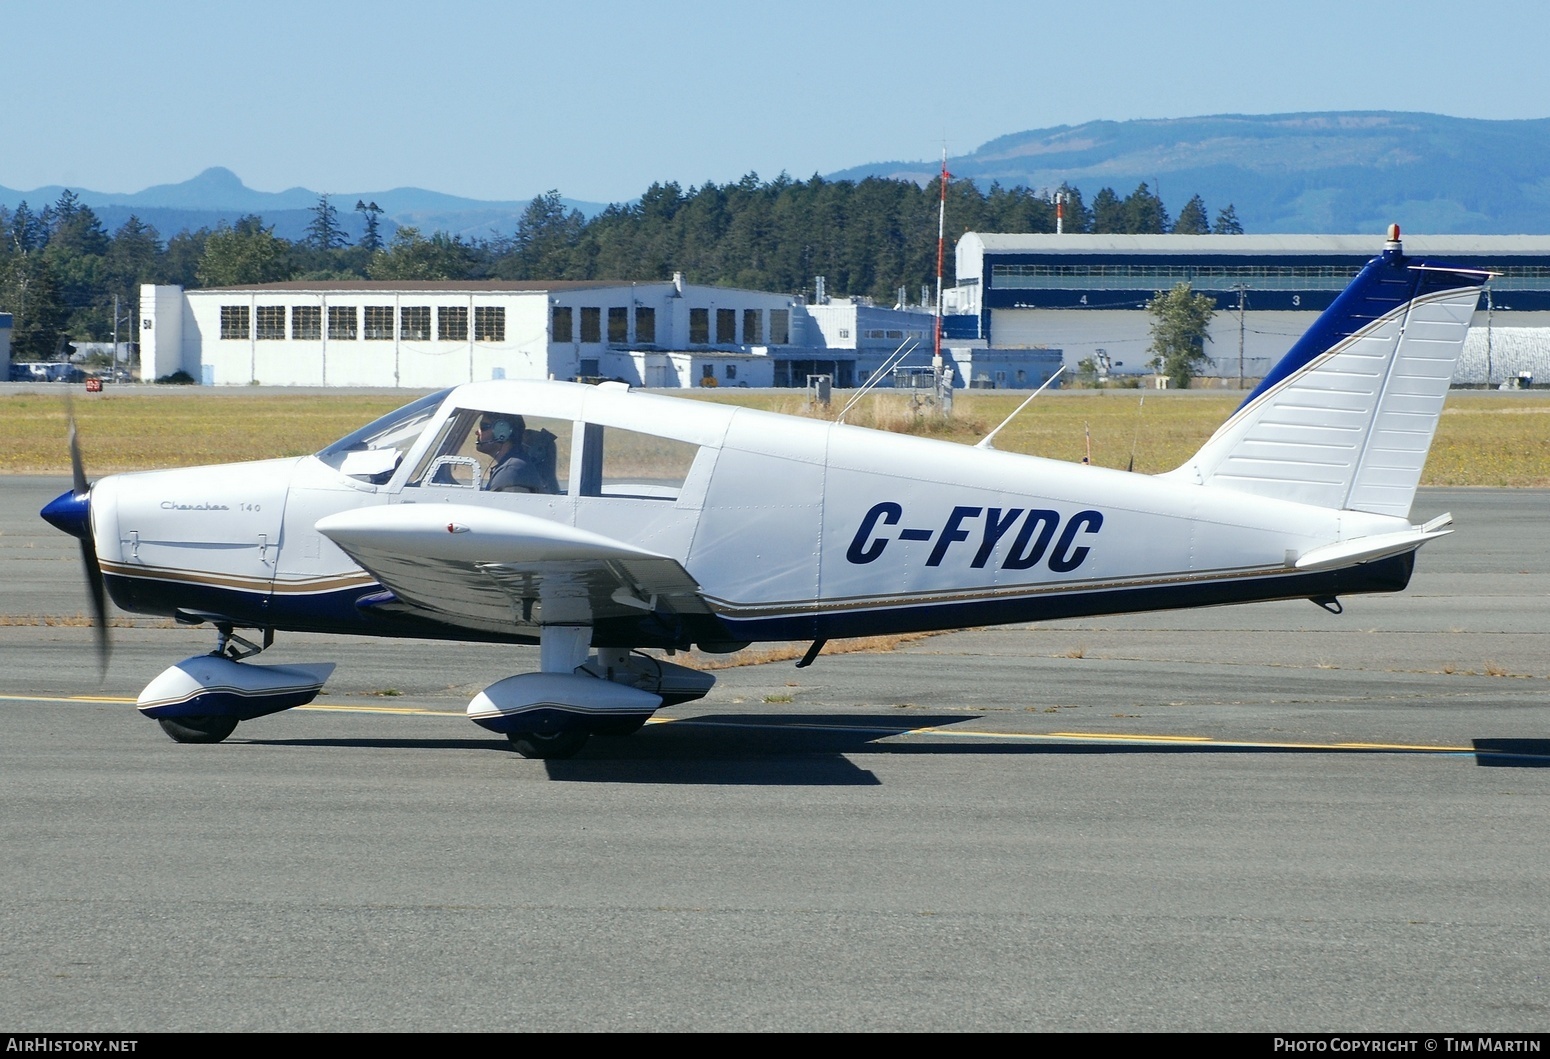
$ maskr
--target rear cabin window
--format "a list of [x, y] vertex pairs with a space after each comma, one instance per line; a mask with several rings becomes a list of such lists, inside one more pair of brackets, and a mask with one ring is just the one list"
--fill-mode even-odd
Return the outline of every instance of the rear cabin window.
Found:
[[679, 497], [699, 450], [699, 445], [615, 427], [590, 424], [586, 425], [580, 495], [672, 501]]

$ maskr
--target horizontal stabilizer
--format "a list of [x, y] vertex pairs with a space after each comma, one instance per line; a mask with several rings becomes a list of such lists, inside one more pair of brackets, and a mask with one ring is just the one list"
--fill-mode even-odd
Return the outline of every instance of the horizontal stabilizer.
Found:
[[1413, 527], [1407, 531], [1363, 537], [1315, 548], [1298, 556], [1292, 565], [1299, 571], [1312, 572], [1342, 568], [1361, 563], [1369, 562], [1412, 551], [1428, 541], [1450, 534], [1453, 530], [1446, 528], [1433, 528], [1435, 520], [1424, 527]]

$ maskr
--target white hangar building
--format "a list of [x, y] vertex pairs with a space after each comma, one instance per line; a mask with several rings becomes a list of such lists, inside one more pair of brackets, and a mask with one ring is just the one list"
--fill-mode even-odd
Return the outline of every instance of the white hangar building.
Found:
[[[1062, 349], [1068, 368], [1087, 358], [1111, 363], [1118, 373], [1145, 373], [1150, 356], [1150, 317], [1143, 309], [1152, 295], [1185, 280], [1218, 303], [1206, 351], [1213, 359], [1213, 375], [1236, 379], [1241, 371], [1245, 378], [1260, 378], [1340, 292], [1367, 261], [1381, 253], [1386, 234], [1313, 236], [1287, 235], [1017, 235], [968, 232], [956, 248], [956, 283], [947, 300], [954, 334], [975, 335], [993, 349], [1045, 347]], [[1437, 258], [1500, 272], [1484, 289], [1456, 378], [1460, 382], [1496, 384], [1524, 372], [1550, 380], [1550, 236], [1434, 236], [1406, 235], [1402, 238], [1407, 256]]]
[[670, 282], [536, 281], [299, 281], [185, 291], [177, 286], [142, 286], [140, 324], [142, 378], [160, 378], [180, 370], [206, 385], [246, 384], [431, 388], [479, 380], [614, 377], [652, 386], [688, 386], [712, 372], [721, 384], [740, 382], [749, 351], [791, 345], [795, 302], [790, 296], [685, 284], [680, 276]]
[[[173, 286], [142, 286], [140, 320], [141, 378], [156, 379], [181, 371], [203, 385], [353, 386], [431, 388], [487, 379], [616, 378], [647, 387], [734, 386], [805, 386], [810, 374], [829, 374], [842, 389], [866, 382], [905, 344], [915, 350], [899, 362], [908, 368], [930, 365], [934, 318], [923, 309], [874, 307], [867, 299], [835, 299], [811, 306], [790, 295], [687, 284], [680, 274], [664, 282], [574, 281], [298, 281], [194, 290]], [[1041, 384], [1060, 363], [1019, 351], [990, 365], [979, 342], [955, 349], [958, 383], [1020, 387]]]

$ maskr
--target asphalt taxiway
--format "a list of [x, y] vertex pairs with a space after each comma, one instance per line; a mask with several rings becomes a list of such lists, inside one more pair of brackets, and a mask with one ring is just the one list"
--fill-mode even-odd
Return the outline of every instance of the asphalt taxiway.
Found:
[[537, 662], [533, 649], [284, 635], [265, 661], [335, 660], [340, 667], [316, 706], [245, 724], [220, 746], [177, 746], [131, 707], [140, 687], [169, 663], [211, 647], [212, 633], [144, 622], [116, 630], [112, 665], [98, 682], [75, 543], [35, 519], [63, 479], [0, 478], [0, 1026], [47, 1030], [808, 1029], [1108, 1029], [1534, 1031], [1549, 1023], [1550, 584], [1540, 552], [1550, 495], [1540, 491], [1422, 490], [1416, 520], [1451, 509], [1459, 532], [1425, 547], [1407, 593], [1347, 599], [1340, 617], [1298, 602], [973, 630], [916, 640], [886, 654], [823, 655], [810, 670], [779, 663], [721, 671], [715, 691], [627, 739], [595, 740], [571, 761], [526, 761], [461, 716], [474, 691]]

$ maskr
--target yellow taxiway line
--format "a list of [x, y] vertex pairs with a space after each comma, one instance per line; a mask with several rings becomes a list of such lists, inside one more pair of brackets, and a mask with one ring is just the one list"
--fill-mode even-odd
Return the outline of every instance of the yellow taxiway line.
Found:
[[[773, 726], [782, 730], [801, 729], [816, 731], [853, 731], [905, 737], [930, 736], [1020, 742], [1106, 742], [1136, 745], [1177, 746], [1206, 746], [1227, 749], [1267, 749], [1323, 751], [1455, 754], [1476, 754], [1476, 748], [1465, 746], [1403, 744], [1397, 743], [1313, 743], [1231, 740], [1223, 740], [1208, 736], [1135, 733], [1076, 732], [1032, 733], [962, 729], [944, 726], [929, 726], [914, 728], [897, 728], [874, 725], [803, 724], [799, 722]], [[658, 722], [723, 727], [759, 727], [737, 721], [711, 721], [694, 718], [655, 718]]]
[[[1080, 732], [1030, 733], [998, 731], [970, 730], [941, 726], [911, 728], [870, 725], [817, 725], [798, 722], [777, 726], [783, 729], [802, 729], [818, 731], [854, 731], [904, 737], [930, 736], [1017, 742], [1102, 742], [1135, 745], [1215, 747], [1225, 749], [1247, 749], [1442, 754], [1477, 754], [1475, 747], [1372, 742], [1340, 742], [1330, 743], [1236, 740], [1221, 740], [1209, 736], [1136, 733]], [[462, 710], [438, 710], [419, 707], [315, 702], [296, 710], [410, 716], [466, 717]], [[76, 696], [58, 697], [0, 694], [0, 701], [81, 704], [134, 704], [137, 699], [117, 696]], [[759, 727], [738, 721], [715, 721], [692, 718], [653, 717], [650, 723], [735, 727]]]

